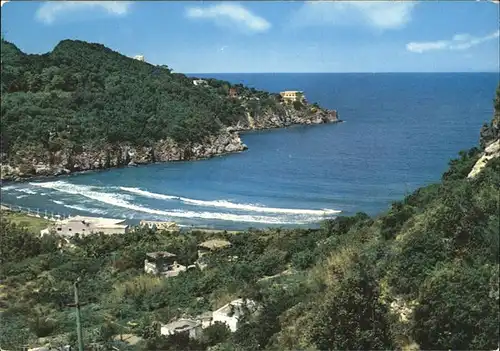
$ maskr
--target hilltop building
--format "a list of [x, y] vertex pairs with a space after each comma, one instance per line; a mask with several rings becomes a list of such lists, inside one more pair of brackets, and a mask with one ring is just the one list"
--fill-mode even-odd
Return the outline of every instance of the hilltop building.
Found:
[[135, 55], [134, 58], [135, 59], [139, 61], [140, 61], [144, 62], [145, 60], [145, 59], [144, 55]]
[[282, 97], [284, 102], [288, 103], [292, 103], [297, 101], [300, 102], [304, 102], [305, 98], [305, 96], [303, 92], [301, 91], [282, 91], [284, 92], [280, 92], [281, 97]]
[[230, 98], [237, 98], [238, 96], [237, 89], [235, 88], [230, 88], [228, 94]]
[[198, 80], [193, 80], [193, 84], [196, 86], [208, 86], [208, 82], [206, 80], [200, 79], [196, 79]]
[[147, 257], [144, 262], [144, 272], [149, 274], [160, 275], [166, 277], [173, 277], [178, 275], [181, 271], [186, 271], [187, 267], [182, 265], [178, 264], [176, 260], [177, 256], [175, 254], [164, 251], [162, 252], [154, 252], [145, 254]]
[[57, 221], [49, 227], [41, 231], [42, 236], [51, 232], [64, 236], [73, 236], [77, 234], [82, 235], [87, 235], [95, 233], [114, 234], [124, 234], [128, 232], [129, 228], [124, 219], [117, 219], [96, 217], [76, 216], [74, 217], [70, 217], [66, 219]]

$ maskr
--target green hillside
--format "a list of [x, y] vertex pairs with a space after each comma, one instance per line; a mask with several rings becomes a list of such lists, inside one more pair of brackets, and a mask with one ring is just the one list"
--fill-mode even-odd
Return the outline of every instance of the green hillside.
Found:
[[[81, 309], [85, 345], [95, 344], [106, 350], [113, 345], [122, 350], [268, 350], [424, 349], [491, 350], [498, 348], [499, 304], [500, 157], [493, 158], [475, 178], [466, 177], [481, 155], [483, 148], [473, 148], [451, 162], [440, 183], [421, 188], [392, 206], [388, 212], [373, 219], [364, 214], [325, 221], [319, 230], [250, 230], [240, 234], [195, 232], [184, 235], [142, 229], [122, 236], [93, 236], [72, 240], [76, 247], [57, 248], [57, 239], [49, 236], [41, 238], [2, 217], [0, 231], [2, 246], [1, 264], [2, 324], [0, 347], [11, 350], [24, 344], [37, 345], [49, 342], [75, 345], [75, 313], [69, 306], [73, 298], [72, 285], [78, 276], [82, 278], [80, 297], [87, 304]], [[209, 327], [200, 341], [189, 340], [185, 335], [165, 337], [158, 334], [157, 323], [167, 323], [181, 316], [193, 316], [215, 309], [239, 296], [254, 299], [262, 307], [258, 313], [241, 319], [238, 330], [231, 334], [222, 324]], [[168, 280], [142, 274], [145, 252], [164, 250], [176, 253], [181, 264], [193, 264], [197, 258], [197, 244], [211, 237], [224, 237], [233, 245], [210, 255], [206, 270], [192, 269]], [[121, 333], [142, 338], [137, 344], [131, 345], [115, 340]]]
[[[246, 120], [246, 111], [271, 111], [277, 113], [285, 113], [277, 96], [213, 79], [208, 80], [209, 87], [194, 86], [192, 79], [182, 74], [172, 73], [167, 66], [156, 66], [124, 56], [102, 45], [70, 40], [61, 41], [52, 52], [41, 55], [28, 55], [23, 53], [12, 44], [1, 40], [2, 78], [1, 86], [2, 96], [1, 142], [8, 157], [29, 148], [53, 152], [63, 149], [79, 150], [83, 145], [100, 145], [122, 143], [138, 146], [150, 146], [156, 141], [169, 137], [180, 143], [199, 141], [208, 135], [217, 133], [220, 128], [234, 125], [239, 121]], [[234, 87], [243, 99], [232, 99], [228, 97], [229, 87]], [[251, 97], [260, 98], [245, 105], [241, 102]]]

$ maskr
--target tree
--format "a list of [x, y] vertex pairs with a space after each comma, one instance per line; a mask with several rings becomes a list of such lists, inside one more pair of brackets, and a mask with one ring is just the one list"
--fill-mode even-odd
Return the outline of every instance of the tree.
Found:
[[303, 325], [306, 341], [320, 350], [360, 349], [364, 350], [387, 349], [393, 348], [389, 332], [389, 322], [386, 308], [379, 300], [380, 296], [378, 284], [370, 274], [366, 263], [354, 262], [347, 275], [320, 300], [315, 301], [311, 312], [308, 318], [308, 325]]
[[223, 342], [229, 339], [231, 332], [228, 326], [224, 323], [216, 321], [215, 323], [204, 329], [203, 334], [203, 342], [205, 345], [212, 346]]
[[413, 337], [422, 349], [461, 349], [465, 350], [494, 349], [498, 346], [498, 320], [499, 310], [498, 299], [495, 295], [490, 293], [491, 289], [490, 281], [498, 271], [498, 264], [496, 270], [490, 265], [475, 267], [468, 264], [459, 264], [451, 262], [445, 265], [438, 266], [432, 274], [423, 284], [418, 299], [411, 328]]

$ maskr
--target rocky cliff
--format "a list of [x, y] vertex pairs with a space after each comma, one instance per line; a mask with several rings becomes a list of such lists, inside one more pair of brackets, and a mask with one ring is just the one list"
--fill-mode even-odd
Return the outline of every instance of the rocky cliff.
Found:
[[54, 153], [44, 150], [33, 149], [14, 159], [1, 163], [1, 181], [19, 181], [34, 177], [45, 176], [56, 176], [76, 172], [105, 169], [126, 166], [133, 166], [158, 162], [193, 160], [209, 158], [216, 156], [246, 150], [247, 146], [242, 142], [238, 132], [245, 131], [285, 127], [296, 124], [308, 125], [339, 122], [336, 112], [312, 107], [306, 105], [303, 110], [298, 111], [288, 106], [283, 106], [283, 114], [265, 113], [253, 119], [248, 113], [248, 120], [222, 130], [218, 135], [207, 137], [202, 141], [195, 143], [180, 144], [171, 139], [161, 140], [148, 147], [136, 147], [127, 143], [108, 145], [104, 148], [87, 146], [80, 150], [68, 147]]

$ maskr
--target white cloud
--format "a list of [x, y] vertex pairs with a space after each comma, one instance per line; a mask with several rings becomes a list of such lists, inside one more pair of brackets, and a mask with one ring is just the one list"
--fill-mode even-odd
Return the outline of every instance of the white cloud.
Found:
[[243, 29], [255, 32], [263, 32], [268, 30], [272, 25], [265, 19], [256, 15], [241, 5], [236, 3], [223, 3], [205, 7], [191, 7], [187, 9], [186, 14], [187, 17], [193, 19], [207, 19], [214, 20], [217, 24], [222, 25], [240, 26]]
[[411, 42], [406, 45], [406, 49], [411, 52], [419, 53], [423, 53], [428, 51], [445, 50], [466, 50], [472, 47], [487, 41], [499, 38], [500, 34], [500, 31], [497, 31], [485, 36], [481, 37], [475, 37], [469, 34], [457, 34], [453, 36], [451, 40], [443, 40], [424, 42]]
[[131, 1], [52, 1], [48, 2], [44, 2], [38, 9], [36, 13], [36, 18], [41, 21], [47, 24], [52, 24], [57, 18], [68, 14], [68, 13], [91, 9], [96, 9], [103, 10], [111, 15], [118, 16], [122, 16], [127, 14], [132, 3]]
[[416, 2], [402, 1], [403, 2], [387, 1], [378, 1], [371, 0], [367, 1], [324, 1], [308, 1], [298, 11], [293, 18], [294, 23], [299, 26], [320, 25], [359, 26], [363, 25], [382, 30], [395, 29], [405, 26], [411, 19], [411, 14]]

